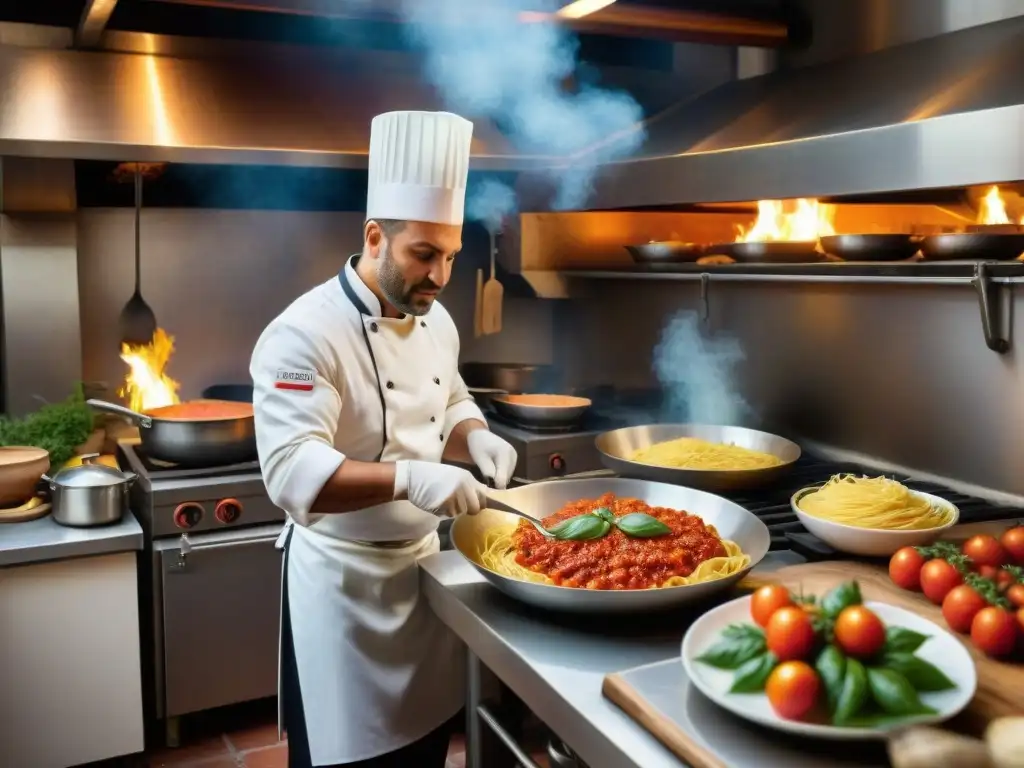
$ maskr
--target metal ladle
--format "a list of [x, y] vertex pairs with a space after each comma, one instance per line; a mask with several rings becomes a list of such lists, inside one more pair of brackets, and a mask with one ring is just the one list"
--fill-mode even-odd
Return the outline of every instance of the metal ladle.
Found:
[[119, 319], [119, 324], [122, 342], [131, 345], [143, 345], [151, 343], [157, 327], [157, 322], [154, 313], [141, 295], [140, 257], [141, 252], [140, 239], [140, 225], [142, 198], [142, 178], [140, 164], [136, 163], [134, 176], [135, 210], [135, 291], [122, 310]]

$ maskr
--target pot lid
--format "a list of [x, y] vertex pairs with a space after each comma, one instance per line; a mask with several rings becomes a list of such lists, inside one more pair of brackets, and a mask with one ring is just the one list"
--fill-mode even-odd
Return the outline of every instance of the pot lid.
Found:
[[120, 471], [103, 465], [86, 464], [80, 466], [63, 469], [53, 478], [55, 483], [67, 487], [100, 487], [116, 485], [124, 482], [126, 478]]

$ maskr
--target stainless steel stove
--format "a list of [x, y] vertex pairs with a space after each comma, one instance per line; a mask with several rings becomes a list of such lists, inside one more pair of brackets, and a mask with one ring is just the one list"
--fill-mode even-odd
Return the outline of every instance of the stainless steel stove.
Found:
[[140, 572], [147, 687], [147, 713], [151, 722], [163, 724], [163, 738], [171, 747], [177, 744], [179, 716], [239, 702], [274, 696], [276, 691], [281, 556], [274, 546], [286, 517], [268, 498], [257, 462], [210, 468], [181, 468], [148, 458], [137, 440], [119, 442], [120, 462], [139, 476], [130, 493], [130, 507], [145, 531], [145, 552]]

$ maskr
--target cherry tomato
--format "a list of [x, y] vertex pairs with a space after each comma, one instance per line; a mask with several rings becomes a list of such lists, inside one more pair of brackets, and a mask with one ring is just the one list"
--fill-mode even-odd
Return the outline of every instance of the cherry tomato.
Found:
[[843, 609], [837, 617], [834, 628], [835, 639], [840, 648], [849, 655], [860, 658], [870, 657], [880, 651], [885, 642], [885, 628], [882, 622], [874, 612], [860, 604]]
[[968, 539], [962, 546], [963, 553], [969, 557], [977, 568], [986, 565], [998, 567], [1006, 563], [1008, 556], [999, 541], [993, 536], [986, 534], [979, 534]]
[[1014, 583], [1007, 590], [1005, 594], [1008, 600], [1017, 608], [1024, 608], [1024, 584]]
[[1004, 532], [999, 540], [1001, 544], [1015, 564], [1024, 565], [1024, 526], [1017, 526]]
[[970, 631], [975, 615], [990, 604], [977, 591], [967, 584], [962, 584], [951, 589], [942, 602], [942, 614], [951, 630], [961, 633], [966, 633]]
[[789, 719], [799, 719], [808, 713], [815, 705], [820, 688], [820, 681], [816, 672], [806, 662], [793, 660], [781, 663], [770, 674], [766, 682], [765, 691], [771, 705], [779, 716]]
[[997, 587], [1001, 591], [1005, 591], [1011, 587], [1016, 581], [1015, 577], [1008, 571], [1004, 569], [999, 569], [993, 579]]
[[892, 581], [898, 586], [904, 589], [919, 591], [921, 587], [920, 582], [920, 572], [926, 560], [913, 546], [900, 548], [892, 557], [889, 564], [889, 574]]
[[972, 621], [970, 636], [973, 643], [978, 649], [991, 656], [1005, 656], [1011, 653], [1015, 647], [1019, 630], [1017, 618], [1010, 612], [995, 606], [988, 606], [977, 613]]
[[982, 565], [977, 567], [976, 566], [976, 571], [981, 577], [995, 581], [1000, 570], [994, 566], [988, 565]]
[[807, 658], [813, 648], [816, 639], [810, 616], [801, 608], [793, 605], [777, 609], [771, 616], [765, 629], [767, 648], [781, 661]]
[[751, 604], [751, 615], [755, 622], [762, 627], [767, 626], [769, 619], [777, 609], [794, 605], [793, 600], [788, 590], [781, 585], [772, 584], [761, 587], [752, 595]]
[[924, 564], [921, 571], [921, 583], [924, 594], [935, 604], [940, 604], [951, 589], [963, 582], [963, 578], [956, 568], [943, 559], [933, 559]]

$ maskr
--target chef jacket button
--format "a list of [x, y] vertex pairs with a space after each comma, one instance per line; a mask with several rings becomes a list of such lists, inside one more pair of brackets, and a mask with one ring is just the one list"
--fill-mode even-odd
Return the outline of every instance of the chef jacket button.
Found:
[[378, 332], [378, 325], [374, 322], [375, 323], [371, 323], [370, 327], [371, 331], [375, 333]]
[[390, 390], [394, 388], [394, 386], [393, 382], [389, 380], [389, 381], [386, 382], [386, 388]]
[[434, 379], [433, 380], [436, 385], [440, 385], [440, 380], [438, 377], [434, 377]]
[[425, 328], [426, 326], [426, 325], [425, 321], [421, 321], [421, 327]]
[[433, 423], [434, 422], [436, 422], [436, 417], [432, 417], [434, 416], [430, 417], [430, 421]]
[[440, 441], [444, 442], [444, 438], [443, 434], [440, 434], [439, 437]]

